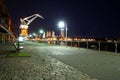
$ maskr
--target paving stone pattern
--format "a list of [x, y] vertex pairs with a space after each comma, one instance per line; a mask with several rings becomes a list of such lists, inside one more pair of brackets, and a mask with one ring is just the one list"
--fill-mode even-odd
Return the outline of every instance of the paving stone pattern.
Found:
[[10, 43], [9, 45], [4, 45], [7, 47], [3, 47], [5, 46], [3, 45], [2, 44], [3, 48], [0, 47], [0, 52], [1, 50], [0, 54], [1, 58], [0, 56], [0, 80], [98, 80], [96, 79], [91, 77], [86, 74], [76, 70], [76, 69], [73, 68], [53, 58], [47, 55], [44, 55], [44, 50], [40, 52], [40, 50], [38, 48], [30, 46], [31, 45], [25, 45], [25, 47], [23, 51], [28, 53], [32, 56], [30, 57], [25, 57], [13, 58], [9, 58], [7, 57], [6, 59], [5, 55], [11, 50], [14, 50], [14, 47], [11, 47]]

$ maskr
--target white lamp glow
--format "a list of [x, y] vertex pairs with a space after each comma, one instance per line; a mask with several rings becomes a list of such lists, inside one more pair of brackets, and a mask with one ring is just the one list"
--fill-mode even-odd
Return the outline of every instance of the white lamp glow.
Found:
[[65, 27], [65, 23], [62, 21], [61, 22], [60, 21], [58, 25], [60, 28], [64, 28]]

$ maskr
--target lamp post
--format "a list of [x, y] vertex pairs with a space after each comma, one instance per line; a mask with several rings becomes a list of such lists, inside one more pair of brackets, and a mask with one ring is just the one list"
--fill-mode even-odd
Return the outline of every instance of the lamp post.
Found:
[[40, 30], [40, 34], [43, 34], [45, 32], [42, 30]]
[[66, 29], [66, 46], [67, 44], [67, 33], [68, 27], [67, 29], [67, 24], [65, 25]]
[[[62, 31], [63, 28], [64, 31], [64, 27], [66, 32], [65, 38], [66, 44], [67, 47], [67, 29], [68, 31], [67, 24], [65, 22], [61, 21], [58, 23], [59, 29], [60, 27]], [[64, 34], [63, 33], [63, 35], [64, 35]]]
[[35, 34], [37, 33], [33, 33], [33, 36], [37, 35]]
[[31, 34], [33, 35], [32, 41], [35, 41], [36, 39], [36, 33]]
[[[41, 28], [39, 32], [40, 34], [42, 36], [44, 32]], [[42, 38], [43, 38], [43, 37]]]

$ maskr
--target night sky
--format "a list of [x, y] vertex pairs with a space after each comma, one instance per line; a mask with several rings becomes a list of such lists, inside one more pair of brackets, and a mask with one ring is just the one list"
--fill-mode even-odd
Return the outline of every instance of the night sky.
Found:
[[22, 18], [24, 18], [32, 15], [36, 13], [41, 15], [45, 18], [44, 19], [36, 18], [29, 26], [29, 33], [38, 32], [39, 29], [49, 30], [53, 30], [57, 33], [55, 34], [58, 35], [60, 30], [57, 25], [60, 20], [62, 20], [66, 22], [68, 26], [68, 36], [73, 37], [85, 37], [100, 38], [104, 38], [108, 37], [109, 38], [113, 38], [120, 37], [120, 7], [119, 0], [3, 0], [5, 4], [12, 19], [14, 27], [14, 30], [18, 31], [17, 30], [18, 26], [19, 28], [20, 23], [19, 19]]

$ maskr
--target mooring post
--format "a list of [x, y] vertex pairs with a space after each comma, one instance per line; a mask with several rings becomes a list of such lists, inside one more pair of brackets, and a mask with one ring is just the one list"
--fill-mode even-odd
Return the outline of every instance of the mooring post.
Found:
[[100, 47], [100, 40], [98, 43], [98, 49], [100, 52], [101, 47], [100, 49], [101, 45]]
[[115, 42], [115, 53], [117, 53], [117, 42]]
[[87, 46], [87, 50], [89, 45], [88, 43], [89, 42], [86, 42]]
[[71, 48], [72, 46], [72, 40], [71, 42]]
[[78, 49], [79, 47], [79, 40], [78, 42]]

